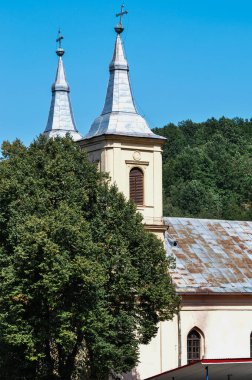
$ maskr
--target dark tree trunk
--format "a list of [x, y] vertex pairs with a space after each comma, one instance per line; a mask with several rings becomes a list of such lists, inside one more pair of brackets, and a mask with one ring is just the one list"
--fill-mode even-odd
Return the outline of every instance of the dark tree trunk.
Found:
[[52, 374], [50, 375], [46, 375], [41, 378], [41, 380], [60, 380], [60, 378], [56, 375]]
[[61, 362], [59, 370], [60, 380], [71, 380], [71, 378], [75, 369], [75, 357], [70, 360], [69, 358], [62, 363], [63, 362]]
[[51, 380], [55, 379], [54, 370], [54, 363], [51, 354], [51, 350], [49, 341], [47, 339], [46, 344], [46, 359], [47, 371], [47, 375], [46, 375], [49, 380]]
[[74, 348], [71, 354], [67, 357], [64, 355], [62, 355], [62, 352], [59, 348], [60, 358], [59, 370], [60, 378], [62, 380], [71, 380], [71, 378], [75, 369], [75, 364], [76, 356], [78, 352], [82, 339], [82, 335], [78, 337], [78, 338]]

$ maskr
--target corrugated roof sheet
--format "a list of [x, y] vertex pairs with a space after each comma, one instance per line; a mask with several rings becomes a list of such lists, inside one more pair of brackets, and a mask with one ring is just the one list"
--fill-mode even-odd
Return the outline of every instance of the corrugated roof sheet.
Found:
[[167, 254], [174, 257], [176, 261], [176, 268], [171, 271], [172, 276], [178, 292], [185, 293], [199, 293], [203, 292], [228, 293], [252, 293], [252, 222], [225, 221], [217, 220], [182, 218], [164, 218], [164, 221], [168, 228], [166, 235], [166, 246]]

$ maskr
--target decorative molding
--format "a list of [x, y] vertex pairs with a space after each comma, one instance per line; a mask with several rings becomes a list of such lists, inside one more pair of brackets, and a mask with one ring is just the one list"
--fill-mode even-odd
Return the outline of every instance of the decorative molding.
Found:
[[168, 139], [160, 137], [161, 138], [145, 137], [136, 136], [118, 135], [112, 135], [114, 134], [108, 135], [104, 134], [102, 135], [96, 136], [89, 138], [82, 138], [84, 139], [78, 141], [77, 143], [81, 146], [85, 146], [93, 144], [102, 141], [108, 141], [112, 143], [115, 141], [118, 141], [123, 144], [124, 143], [131, 143], [134, 145], [139, 145], [139, 147], [145, 146], [161, 146], [165, 144], [167, 140]]
[[178, 291], [180, 290], [177, 287], [177, 292], [182, 298], [181, 306], [183, 311], [198, 310], [206, 309], [208, 307], [219, 307], [219, 310], [223, 310], [228, 307], [232, 307], [243, 306], [250, 307], [251, 311], [252, 303], [252, 293], [232, 293], [228, 292], [218, 293], [204, 292], [199, 290], [194, 293], [188, 291], [188, 293]]
[[165, 232], [167, 230], [167, 226], [163, 225], [157, 225], [145, 224], [144, 226], [145, 230], [147, 230], [153, 232]]
[[141, 158], [141, 152], [137, 150], [137, 152], [136, 150], [133, 154], [133, 157], [134, 161], [141, 161], [142, 156]]
[[134, 165], [141, 166], [149, 166], [149, 162], [147, 161], [137, 161], [133, 160], [135, 161], [130, 160], [126, 160], [125, 163], [128, 165], [132, 165], [136, 166]]

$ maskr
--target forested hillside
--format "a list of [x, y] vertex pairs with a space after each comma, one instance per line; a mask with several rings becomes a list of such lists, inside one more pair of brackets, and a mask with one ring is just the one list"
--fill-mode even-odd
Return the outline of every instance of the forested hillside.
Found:
[[154, 132], [167, 138], [167, 142], [164, 147], [163, 163], [164, 211], [164, 216], [176, 216], [244, 220], [252, 220], [252, 120], [222, 118], [218, 120], [210, 119], [202, 123], [195, 123], [189, 120], [181, 123], [177, 126], [173, 124], [169, 124], [163, 128], [155, 128]]

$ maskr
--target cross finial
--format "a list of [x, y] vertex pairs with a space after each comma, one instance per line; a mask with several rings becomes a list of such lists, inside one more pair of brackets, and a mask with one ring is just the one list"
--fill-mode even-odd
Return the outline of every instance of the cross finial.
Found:
[[120, 21], [119, 24], [122, 25], [122, 20], [124, 15], [128, 14], [128, 11], [124, 11], [125, 6], [122, 4], [121, 7], [121, 12], [117, 14], [116, 13], [116, 17], [120, 17]]
[[119, 23], [115, 28], [115, 29], [118, 34], [122, 33], [124, 29], [122, 24], [123, 16], [128, 14], [128, 11], [124, 10], [124, 8], [125, 8], [123, 4], [121, 6], [121, 12], [117, 14], [116, 13], [116, 17], [120, 17], [120, 19]]
[[56, 42], [57, 42], [59, 46], [58, 45], [59, 49], [61, 49], [62, 41], [64, 38], [62, 34], [61, 35], [61, 31], [59, 28], [58, 35]]
[[60, 28], [58, 32], [58, 36], [56, 40], [56, 41], [58, 44], [58, 48], [56, 52], [59, 57], [62, 57], [64, 54], [64, 49], [62, 47], [62, 41], [64, 38], [62, 34], [61, 35], [61, 31]]

